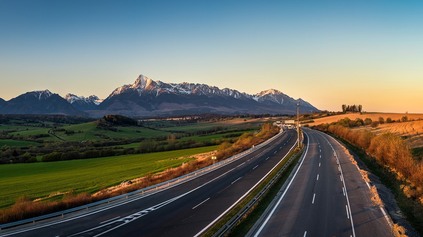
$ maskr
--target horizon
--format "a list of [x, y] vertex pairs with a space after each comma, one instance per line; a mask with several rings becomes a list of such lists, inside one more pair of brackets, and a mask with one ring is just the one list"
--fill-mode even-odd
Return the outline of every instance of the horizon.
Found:
[[270, 2], [262, 3], [247, 1], [241, 3], [217, 1], [212, 2], [190, 1], [174, 2], [100, 1], [83, 1], [59, 2], [50, 0], [38, 1], [19, 0], [15, 1], [0, 1], [0, 27], [2, 31], [0, 65], [0, 98], [8, 100], [27, 92], [47, 89], [64, 97], [68, 93], [87, 97], [94, 94], [103, 100], [116, 88], [133, 82], [140, 73], [154, 80], [169, 83], [188, 82], [233, 89], [250, 94], [255, 94], [267, 89], [276, 89], [296, 99], [301, 98], [321, 110], [340, 111], [342, 104], [362, 104], [364, 110], [391, 113], [423, 113], [423, 72], [420, 67], [423, 60], [423, 33], [420, 28], [423, 22], [423, 3], [418, 1], [385, 2], [377, 1], [331, 2], [327, 1], [283, 2]]

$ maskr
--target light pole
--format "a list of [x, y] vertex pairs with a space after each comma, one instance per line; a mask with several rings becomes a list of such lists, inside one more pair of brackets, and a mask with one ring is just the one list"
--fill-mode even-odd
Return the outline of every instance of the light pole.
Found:
[[300, 147], [300, 127], [299, 114], [299, 110], [300, 102], [298, 102], [297, 105], [297, 145], [299, 149]]

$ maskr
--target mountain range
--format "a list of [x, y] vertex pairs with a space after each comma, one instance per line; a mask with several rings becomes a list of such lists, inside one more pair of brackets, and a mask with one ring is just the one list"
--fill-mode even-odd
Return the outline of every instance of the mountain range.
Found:
[[227, 88], [221, 89], [217, 87], [203, 84], [187, 83], [167, 83], [160, 81], [155, 81], [141, 74], [133, 84], [125, 85], [115, 89], [106, 99], [101, 100], [96, 96], [83, 97], [68, 93], [64, 98], [48, 90], [28, 92], [6, 102], [0, 98], [0, 114], [62, 114], [76, 116], [100, 117], [109, 114], [117, 114], [138, 117], [172, 116], [200, 114], [294, 114], [298, 103], [300, 103], [300, 113], [309, 113], [319, 111], [313, 105], [301, 99], [296, 100], [275, 89], [268, 90], [252, 95]]

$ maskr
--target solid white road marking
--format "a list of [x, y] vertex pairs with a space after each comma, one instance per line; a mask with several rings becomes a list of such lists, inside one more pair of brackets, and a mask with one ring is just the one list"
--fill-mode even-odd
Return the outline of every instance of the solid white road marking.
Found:
[[197, 208], [198, 207], [208, 201], [210, 198], [208, 198], [206, 199], [192, 208], [193, 209]]
[[231, 182], [231, 185], [240, 180], [242, 177], [240, 177], [235, 180], [236, 181]]
[[368, 182], [366, 182], [367, 187], [370, 189], [371, 189], [371, 188]]
[[[355, 232], [353, 219], [352, 215], [351, 208], [349, 200], [347, 188], [346, 189], [345, 181], [342, 181], [344, 186], [346, 195], [345, 195], [349, 211], [351, 214], [350, 223], [351, 221], [352, 233], [352, 237], [356, 237]], [[336, 142], [338, 145], [342, 147], [342, 145], [336, 140], [328, 135], [324, 134], [325, 135], [323, 137], [331, 147], [334, 152], [334, 154], [336, 158], [338, 164], [339, 164], [339, 160], [336, 154], [336, 152], [334, 148], [327, 138], [325, 137], [329, 137], [332, 140]], [[341, 169], [341, 176], [342, 174], [342, 167]], [[320, 132], [320, 134], [323, 134], [323, 133]]]
[[345, 206], [346, 210], [347, 218], [350, 219], [349, 215], [348, 206], [347, 205]]
[[253, 170], [255, 170], [258, 166], [257, 164], [254, 168], [253, 166]]
[[[267, 224], [270, 219], [274, 213], [277, 208], [289, 189], [298, 173], [300, 169], [301, 168], [309, 149], [309, 145], [310, 143], [308, 141], [307, 146], [307, 147], [302, 159], [296, 171], [281, 196], [267, 217], [264, 221], [262, 225], [260, 226], [259, 230], [255, 233], [254, 237], [255, 237], [259, 236], [261, 232]], [[201, 232], [195, 236], [199, 236]], [[307, 133], [303, 133], [307, 136], [308, 137]]]
[[[204, 233], [205, 231], [213, 225], [221, 218], [226, 214], [236, 205], [243, 199], [265, 179], [269, 176], [272, 171], [281, 163], [296, 146], [297, 143], [295, 142], [284, 157], [265, 175], [252, 187], [243, 195], [228, 208], [222, 213], [214, 220], [211, 222], [205, 227], [197, 233], [194, 237], [197, 237]], [[303, 160], [299, 166], [301, 167], [302, 162], [303, 164], [304, 158]], [[306, 154], [308, 150], [308, 145], [307, 148], [305, 155]], [[288, 189], [290, 185], [291, 184], [288, 184]], [[296, 173], [298, 173], [298, 169], [297, 171]], [[295, 177], [296, 174], [293, 176]], [[291, 182], [289, 183], [292, 183], [292, 179]], [[285, 195], [284, 193], [283, 196]]]
[[316, 195], [315, 192], [313, 195], [312, 204], [314, 204]]

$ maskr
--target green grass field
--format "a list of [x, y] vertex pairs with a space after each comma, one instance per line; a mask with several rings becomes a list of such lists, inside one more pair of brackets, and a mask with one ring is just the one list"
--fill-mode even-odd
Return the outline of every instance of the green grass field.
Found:
[[34, 142], [25, 141], [11, 140], [0, 139], [0, 148], [5, 147], [3, 146], [14, 147], [26, 147], [39, 145], [38, 143]]
[[[52, 193], [73, 191], [77, 193], [85, 192], [89, 193], [93, 193], [107, 187], [121, 183], [122, 181], [144, 176], [150, 173], [156, 173], [171, 167], [176, 167], [190, 160], [189, 156], [196, 154], [215, 150], [216, 146], [198, 148], [145, 154], [119, 156], [93, 159], [77, 160], [54, 162], [45, 162], [26, 164], [0, 165], [0, 208], [4, 208], [13, 204], [17, 198], [24, 196], [34, 199], [37, 198], [45, 197]], [[181, 159], [178, 157], [186, 157]]]
[[[153, 138], [163, 136], [165, 136], [169, 133], [167, 132], [140, 127], [116, 127], [117, 131], [106, 130], [104, 129], [98, 128], [95, 122], [90, 122], [73, 125], [66, 125], [59, 128], [75, 132], [72, 134], [66, 134], [65, 131], [56, 131], [54, 134], [66, 141], [86, 141], [88, 140], [93, 141], [109, 139], [132, 139], [141, 137], [146, 138]], [[26, 137], [49, 134], [48, 133], [51, 128], [38, 128], [28, 127], [25, 129], [21, 126], [4, 126], [3, 130], [18, 130], [15, 132], [11, 133], [11, 135]], [[50, 136], [42, 138], [43, 141], [62, 141], [54, 136]]]

